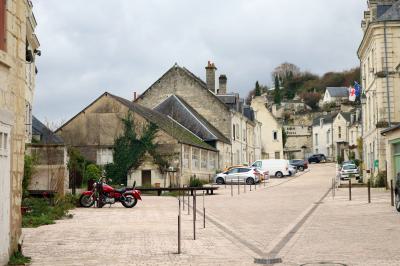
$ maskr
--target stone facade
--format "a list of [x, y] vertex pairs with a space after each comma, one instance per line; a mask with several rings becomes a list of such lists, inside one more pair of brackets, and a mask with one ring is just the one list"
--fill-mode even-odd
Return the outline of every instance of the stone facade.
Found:
[[[364, 34], [362, 41], [357, 52], [361, 63], [362, 86], [364, 90], [365, 94], [362, 99], [362, 107], [363, 119], [362, 123], [363, 131], [363, 149], [364, 169], [368, 169], [370, 173], [363, 173], [368, 178], [375, 175], [377, 171], [384, 171], [386, 167], [386, 140], [380, 133], [380, 131], [396, 122], [400, 122], [400, 91], [394, 88], [400, 87], [400, 77], [398, 73], [399, 66], [400, 50], [400, 43], [396, 40], [400, 38], [400, 17], [390, 9], [386, 9], [392, 4], [396, 11], [400, 3], [395, 1], [368, 1], [369, 10], [364, 12], [364, 19], [362, 22], [362, 27]], [[383, 2], [388, 6], [382, 6]]]
[[383, 136], [385, 137], [387, 149], [386, 148], [387, 168], [387, 179], [389, 183], [391, 179], [392, 181], [393, 179], [393, 185], [399, 179], [400, 167], [400, 126], [396, 126], [382, 132]]
[[294, 125], [285, 125], [283, 127], [286, 133], [287, 137], [286, 143], [284, 148], [285, 158], [290, 159], [304, 159], [308, 157], [312, 152], [312, 126]]
[[335, 160], [335, 154], [333, 150], [334, 145], [333, 136], [333, 120], [335, 115], [330, 114], [328, 115], [323, 115], [318, 117], [314, 119], [312, 129], [313, 153], [318, 154], [324, 154], [328, 160]]
[[35, 57], [39, 43], [34, 32], [36, 24], [32, 11], [32, 3], [28, 0], [20, 0], [6, 1], [2, 0], [0, 11], [0, 125], [0, 163], [1, 167], [0, 176], [0, 209], [2, 213], [0, 220], [0, 265], [7, 263], [10, 254], [16, 250], [21, 232], [21, 213], [22, 181], [24, 162], [25, 144], [30, 138], [31, 109], [35, 82]]
[[[116, 138], [122, 134], [123, 130], [123, 126], [121, 118], [125, 117], [132, 110], [138, 136], [140, 136], [142, 127], [151, 122], [157, 125], [160, 128], [156, 135], [155, 141], [158, 145], [158, 153], [166, 159], [173, 168], [179, 171], [175, 173], [175, 177], [180, 176], [183, 184], [188, 183], [190, 177], [196, 175], [196, 177], [206, 180], [215, 174], [219, 158], [217, 150], [200, 140], [194, 135], [181, 127], [177, 123], [173, 125], [177, 127], [166, 131], [165, 122], [169, 118], [157, 112], [141, 107], [141, 109], [133, 109], [137, 105], [124, 99], [105, 93], [74, 117], [57, 130], [56, 133], [62, 137], [67, 145], [74, 147], [80, 150], [86, 159], [103, 164], [112, 162], [112, 147]], [[149, 186], [165, 185], [177, 185], [177, 179], [173, 180], [169, 179], [170, 175], [160, 171], [159, 166], [155, 164], [153, 158], [147, 153], [143, 162], [137, 169], [133, 169], [128, 176], [127, 185], [132, 185], [135, 180], [138, 186], [144, 185]], [[193, 138], [195, 144], [186, 143], [187, 138], [181, 141], [181, 133], [183, 129], [189, 139]], [[162, 121], [150, 119], [158, 115]]]
[[[185, 68], [175, 65], [170, 69], [157, 81], [146, 90], [135, 102], [146, 107], [153, 109], [166, 99], [172, 95], [176, 95], [182, 98], [186, 102], [212, 125], [216, 128], [227, 138], [231, 141], [231, 145], [218, 142], [215, 146], [219, 152], [219, 169], [223, 169], [237, 162], [250, 164], [252, 160], [259, 159], [260, 153], [260, 147], [255, 145], [259, 143], [252, 140], [260, 138], [259, 131], [259, 124], [255, 123], [247, 118], [240, 112], [231, 109], [221, 100], [215, 95], [215, 72], [216, 68], [214, 64], [210, 64], [206, 67], [207, 73], [207, 84]], [[226, 77], [223, 78], [224, 93], [226, 93]], [[233, 133], [234, 128], [238, 128], [237, 132]], [[248, 134], [250, 134], [251, 138], [247, 138]], [[254, 141], [250, 144], [249, 140]]]
[[272, 114], [266, 107], [266, 100], [264, 96], [260, 96], [252, 98], [251, 106], [256, 113], [256, 120], [261, 123], [261, 155], [262, 159], [283, 159], [283, 146], [282, 131], [282, 127]]

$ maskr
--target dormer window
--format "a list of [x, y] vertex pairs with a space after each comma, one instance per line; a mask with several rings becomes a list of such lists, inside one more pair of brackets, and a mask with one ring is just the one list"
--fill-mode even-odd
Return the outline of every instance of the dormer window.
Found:
[[322, 127], [324, 122], [324, 118], [320, 118], [320, 127]]

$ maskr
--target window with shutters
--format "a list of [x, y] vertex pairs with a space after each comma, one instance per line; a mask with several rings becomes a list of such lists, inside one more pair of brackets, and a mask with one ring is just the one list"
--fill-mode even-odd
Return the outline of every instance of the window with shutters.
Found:
[[6, 9], [6, 0], [0, 0], [0, 50], [1, 50], [5, 51], [6, 49]]

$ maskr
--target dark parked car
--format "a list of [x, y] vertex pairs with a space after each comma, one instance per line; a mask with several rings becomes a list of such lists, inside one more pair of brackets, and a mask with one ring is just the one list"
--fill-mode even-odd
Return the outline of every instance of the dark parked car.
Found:
[[313, 155], [308, 158], [308, 162], [311, 163], [316, 162], [314, 163], [326, 162], [326, 156], [323, 154], [315, 154]]
[[303, 171], [308, 168], [308, 162], [305, 160], [298, 160], [294, 159], [296, 160], [289, 160], [289, 164], [295, 166], [299, 171]]

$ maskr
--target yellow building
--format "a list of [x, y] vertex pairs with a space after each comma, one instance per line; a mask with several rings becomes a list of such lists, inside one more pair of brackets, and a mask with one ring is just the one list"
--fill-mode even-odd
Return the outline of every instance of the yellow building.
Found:
[[362, 117], [363, 139], [363, 150], [364, 168], [366, 169], [365, 178], [375, 177], [378, 171], [384, 171], [386, 168], [386, 142], [384, 137], [379, 133], [384, 129], [400, 121], [400, 76], [398, 71], [400, 64], [400, 44], [398, 40], [400, 37], [400, 2], [387, 0], [385, 1], [378, 1], [368, 0], [368, 10], [364, 12], [364, 19], [362, 22], [362, 28], [364, 32], [363, 38], [358, 50], [358, 56], [361, 62], [362, 85], [364, 92], [362, 96]]
[[21, 213], [20, 209], [22, 192], [22, 182], [24, 163], [25, 143], [31, 139], [31, 111], [34, 89], [34, 84], [36, 70], [35, 63], [35, 57], [38, 53], [39, 42], [34, 33], [36, 22], [32, 12], [32, 3], [28, 0], [16, 0], [10, 1], [0, 0], [0, 170], [0, 265], [6, 264], [10, 255], [16, 250], [21, 232]]

